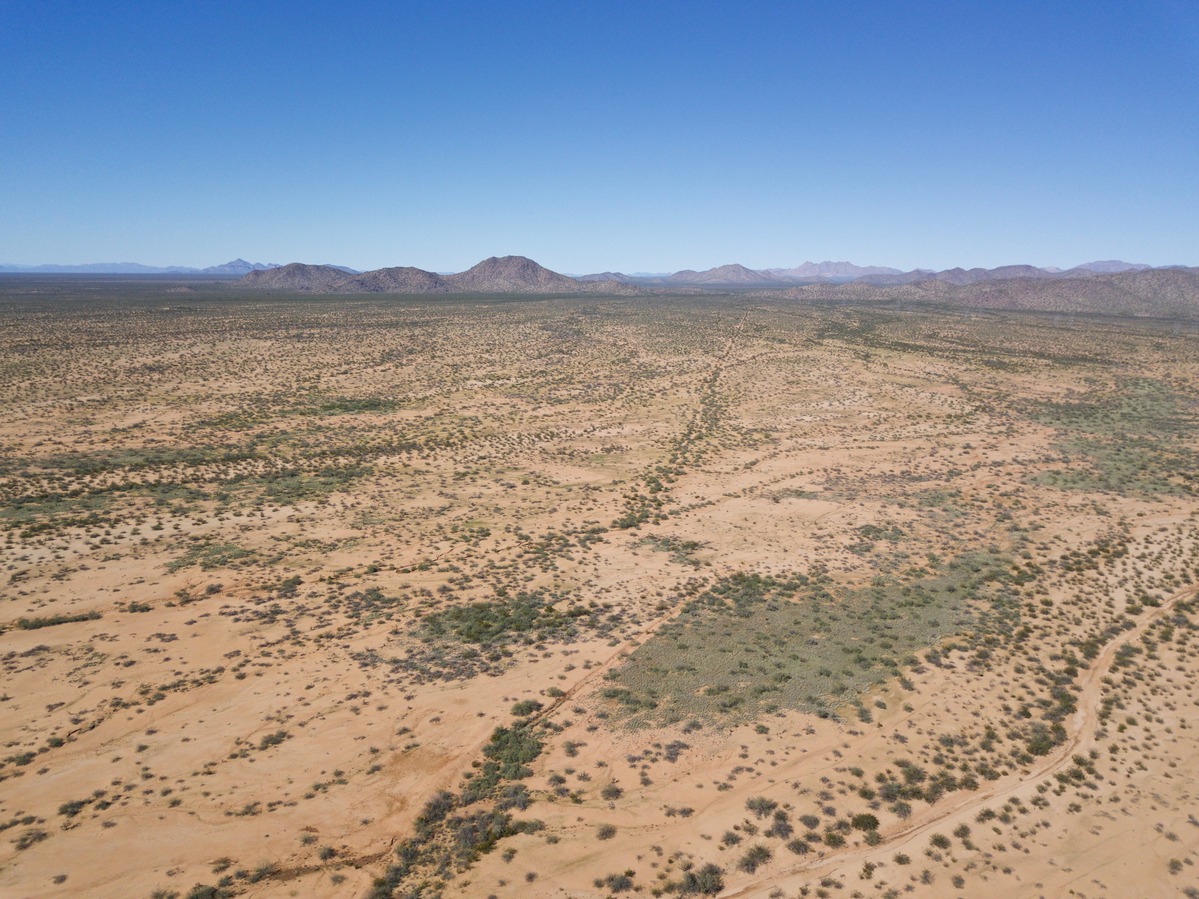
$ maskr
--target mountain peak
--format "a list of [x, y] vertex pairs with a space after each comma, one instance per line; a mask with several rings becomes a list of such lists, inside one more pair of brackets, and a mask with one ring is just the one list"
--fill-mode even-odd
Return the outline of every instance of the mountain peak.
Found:
[[445, 281], [454, 288], [474, 292], [572, 292], [578, 289], [578, 281], [550, 270], [525, 256], [510, 256], [490, 257], [461, 273], [445, 276]]

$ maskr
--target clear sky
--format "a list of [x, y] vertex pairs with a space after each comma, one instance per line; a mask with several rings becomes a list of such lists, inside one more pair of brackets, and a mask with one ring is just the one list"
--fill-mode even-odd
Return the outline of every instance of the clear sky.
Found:
[[230, 260], [332, 262], [364, 269], [397, 264], [455, 272], [491, 255], [522, 254], [561, 272], [668, 271], [737, 262], [760, 268], [828, 259], [911, 268], [1031, 263], [1066, 267], [1094, 259], [1199, 264], [1199, 4], [1196, 0], [767, 2], [556, 0], [552, 2], [225, 2], [0, 0], [0, 262], [31, 264], [115, 261], [204, 266]]

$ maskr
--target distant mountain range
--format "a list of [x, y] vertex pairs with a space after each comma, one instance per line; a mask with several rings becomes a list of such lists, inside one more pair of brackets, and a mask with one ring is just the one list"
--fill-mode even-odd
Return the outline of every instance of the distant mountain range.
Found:
[[[807, 284], [867, 283], [877, 285], [906, 284], [934, 279], [960, 285], [1018, 277], [1060, 279], [1145, 270], [1151, 266], [1115, 260], [1088, 262], [1068, 270], [1015, 264], [992, 269], [902, 270], [881, 266], [860, 266], [844, 261], [807, 262], [791, 268], [751, 269], [739, 264], [729, 264], [702, 271], [684, 270], [668, 274], [606, 272], [572, 277], [552, 272], [523, 257], [503, 257], [491, 264], [454, 275], [441, 275], [410, 267], [380, 269], [365, 274], [375, 276], [345, 286], [353, 292], [438, 292], [444, 286], [445, 292], [521, 290], [537, 289], [555, 292], [569, 291], [578, 286], [567, 282], [609, 282], [648, 287], [666, 286], [735, 289], [782, 287]], [[179, 266], [156, 267], [135, 263], [95, 263], [75, 265], [28, 265], [0, 264], [0, 272], [62, 274], [175, 274], [237, 276], [287, 267], [274, 263], [252, 263], [239, 258], [226, 263], [202, 268]], [[346, 277], [364, 274], [345, 266], [328, 264], [308, 267], [330, 269]], [[317, 278], [326, 290], [337, 276]], [[301, 281], [305, 280], [299, 269], [290, 269]]]
[[0, 273], [179, 275], [237, 278], [233, 287], [296, 293], [417, 295], [424, 294], [604, 295], [630, 296], [675, 293], [737, 292], [748, 297], [834, 303], [927, 304], [961, 308], [1095, 313], [1199, 319], [1199, 269], [1180, 266], [1153, 267], [1113, 260], [1086, 263], [1067, 270], [1016, 264], [992, 269], [901, 270], [879, 266], [858, 266], [848, 262], [807, 262], [793, 268], [751, 269], [736, 263], [702, 271], [686, 270], [668, 274], [606, 272], [574, 277], [552, 271], [523, 256], [491, 257], [460, 273], [442, 274], [413, 267], [392, 267], [363, 272], [335, 265], [249, 263], [241, 259], [203, 269], [176, 267], [159, 268], [130, 263], [71, 266], [0, 266]]
[[[24, 265], [0, 264], [0, 272], [59, 274], [195, 274], [225, 276], [240, 276], [252, 271], [264, 270], [277, 267], [276, 264], [251, 263], [239, 258], [226, 263], [201, 269], [192, 267], [175, 266], [161, 267], [149, 266], [138, 263], [97, 263], [74, 265], [55, 265], [51, 264], [34, 266]], [[349, 273], [353, 270], [343, 269]]]
[[936, 271], [919, 269], [907, 272], [880, 266], [858, 266], [848, 262], [807, 263], [790, 269], [753, 270], [735, 263], [703, 271], [685, 270], [666, 275], [632, 275], [613, 271], [572, 277], [550, 271], [524, 256], [490, 257], [467, 271], [455, 274], [439, 274], [412, 267], [385, 268], [359, 274], [333, 265], [316, 266], [297, 263], [248, 271], [240, 283], [250, 287], [335, 293], [521, 293], [556, 294], [629, 292], [620, 288], [678, 288], [751, 290], [778, 289], [811, 284], [865, 284], [887, 286], [936, 281], [958, 286], [1017, 278], [1059, 280], [1090, 278], [1103, 274], [1148, 270], [1150, 266], [1113, 261], [1087, 263], [1066, 271], [1025, 265]]
[[1066, 271], [1052, 271], [1031, 266], [905, 272], [840, 263], [809, 263], [790, 270], [755, 271], [740, 265], [728, 265], [702, 272], [684, 271], [666, 276], [633, 276], [616, 273], [571, 277], [550, 270], [523, 256], [492, 257], [461, 273], [443, 275], [411, 267], [386, 268], [352, 275], [337, 267], [296, 263], [247, 273], [235, 283], [240, 287], [281, 291], [338, 294], [386, 293], [392, 294], [651, 295], [655, 293], [698, 293], [734, 290], [746, 296], [818, 302], [928, 304], [968, 308], [1199, 318], [1199, 268], [1173, 267], [1154, 268], [1114, 261], [1091, 263]]
[[700, 272], [685, 270], [668, 275], [628, 275], [616, 272], [580, 276], [582, 281], [609, 280], [632, 285], [653, 286], [680, 286], [722, 288], [763, 288], [804, 284], [834, 284], [859, 282], [878, 285], [894, 285], [936, 280], [961, 286], [986, 281], [1023, 277], [1060, 279], [1088, 277], [1093, 275], [1145, 270], [1151, 266], [1113, 260], [1087, 263], [1068, 270], [1020, 265], [1004, 266], [993, 269], [974, 268], [967, 270], [956, 268], [938, 272], [927, 269], [917, 269], [907, 272], [883, 266], [858, 266], [848, 262], [807, 262], [793, 268], [750, 269], [738, 264], [725, 265]]
[[1068, 270], [1014, 264], [992, 269], [902, 270], [881, 266], [859, 266], [849, 262], [807, 262], [791, 268], [751, 269], [739, 264], [729, 264], [702, 271], [684, 270], [668, 274], [606, 272], [572, 277], [550, 271], [523, 257], [493, 258], [468, 271], [446, 276], [411, 267], [389, 268], [363, 273], [345, 266], [329, 264], [298, 269], [273, 263], [252, 263], [239, 258], [223, 264], [200, 268], [180, 266], [155, 267], [136, 263], [97, 263], [74, 265], [0, 265], [0, 273], [91, 274], [180, 274], [228, 277], [283, 268], [288, 269], [280, 285], [295, 277], [299, 285], [314, 276], [319, 287], [293, 287], [289, 289], [328, 289], [339, 280], [336, 274], [314, 275], [309, 269], [328, 269], [343, 276], [369, 275], [361, 280], [341, 285], [351, 292], [480, 292], [517, 291], [572, 292], [582, 283], [613, 282], [632, 286], [743, 289], [785, 287], [806, 284], [864, 283], [878, 285], [906, 284], [935, 280], [960, 285], [1014, 278], [1067, 279], [1150, 269], [1148, 265], [1113, 260], [1084, 263]]

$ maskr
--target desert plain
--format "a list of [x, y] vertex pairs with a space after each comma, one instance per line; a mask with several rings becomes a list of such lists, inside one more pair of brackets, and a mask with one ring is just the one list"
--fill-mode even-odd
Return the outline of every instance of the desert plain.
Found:
[[329, 297], [240, 292], [232, 287], [8, 279], [0, 294], [0, 895], [128, 897], [931, 896], [1199, 896], [1199, 602], [1199, 356], [1195, 323], [887, 305], [833, 306], [740, 296], [547, 297]]

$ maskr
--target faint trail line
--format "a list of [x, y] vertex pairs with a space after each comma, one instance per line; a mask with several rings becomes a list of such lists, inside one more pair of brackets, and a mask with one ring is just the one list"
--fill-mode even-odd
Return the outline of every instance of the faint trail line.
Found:
[[[650, 639], [663, 624], [675, 617], [677, 610], [671, 609], [649, 623], [643, 632], [635, 638], [626, 641], [607, 658], [558, 697], [547, 707], [533, 716], [531, 720], [541, 720], [547, 718], [597, 678], [601, 678], [613, 668], [629, 653], [634, 651]], [[727, 360], [743, 330], [751, 312], [746, 309], [728, 339], [719, 358], [715, 364], [711, 378], [713, 385], [722, 373]], [[702, 414], [703, 399], [700, 397], [700, 407], [694, 414], [695, 419]]]
[[[638, 636], [625, 641], [597, 666], [593, 668], [547, 706], [527, 719], [531, 722], [546, 720], [565, 704], [597, 680], [601, 679], [654, 634], [665, 623], [674, 617], [677, 610], [672, 609], [649, 622]], [[328, 870], [334, 865], [347, 865], [359, 869], [379, 864], [389, 856], [399, 837], [392, 835], [384, 849], [356, 855], [338, 855], [327, 864], [309, 864], [284, 867], [263, 879], [284, 882]], [[723, 372], [748, 319], [751, 310], [745, 310], [714, 364], [709, 383], [713, 386]], [[456, 547], [450, 548], [425, 562], [436, 562], [453, 555]], [[419, 562], [395, 570], [402, 573], [413, 571], [424, 562]], [[701, 395], [698, 409], [694, 412], [693, 421], [702, 414], [703, 399]]]
[[746, 896], [765, 890], [781, 879], [805, 872], [819, 873], [824, 868], [850, 863], [897, 847], [940, 825], [947, 819], [969, 812], [1030, 787], [1033, 783], [1065, 767], [1085, 737], [1090, 737], [1097, 725], [1102, 691], [1102, 680], [1110, 670], [1119, 649], [1164, 616], [1182, 599], [1199, 594], [1199, 588], [1193, 587], [1178, 592], [1142, 618], [1135, 626], [1112, 637], [1082, 679], [1077, 708], [1071, 720], [1068, 738], [1036, 767], [1012, 782], [995, 784], [991, 789], [959, 794], [957, 800], [942, 801], [931, 807], [935, 814], [891, 833], [875, 846], [865, 846], [791, 865], [761, 881], [721, 895], [725, 899]]

